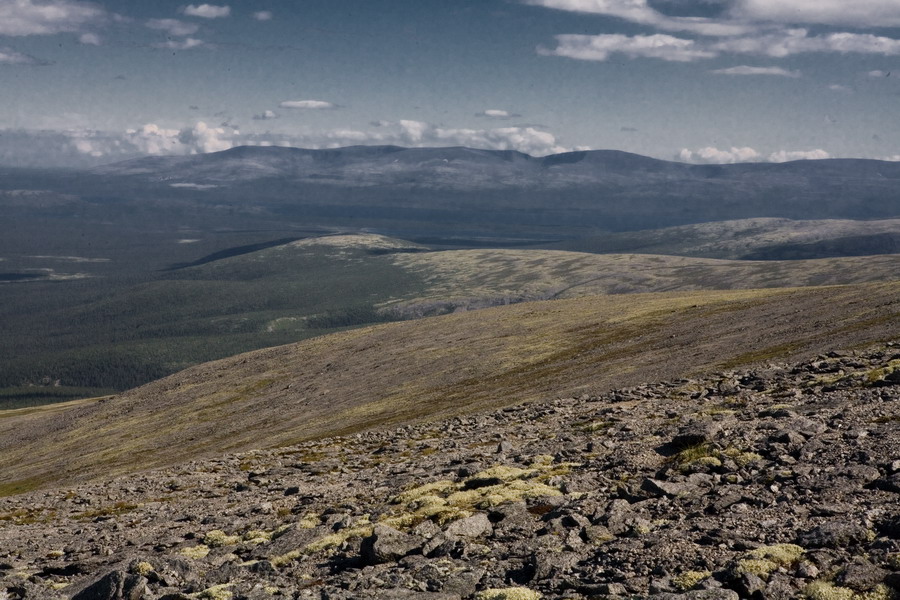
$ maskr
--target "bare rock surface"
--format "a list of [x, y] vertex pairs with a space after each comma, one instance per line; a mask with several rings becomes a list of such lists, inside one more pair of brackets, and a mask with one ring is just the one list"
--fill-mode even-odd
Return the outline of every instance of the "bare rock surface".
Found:
[[278, 449], [231, 454], [87, 485], [0, 498], [0, 600], [151, 600], [380, 599], [451, 600], [501, 598], [645, 598], [689, 600], [808, 598], [812, 600], [882, 600], [900, 594], [900, 379], [900, 346], [889, 344], [872, 350], [825, 354], [809, 362], [644, 385], [603, 394], [527, 404], [441, 421], [315, 441]]

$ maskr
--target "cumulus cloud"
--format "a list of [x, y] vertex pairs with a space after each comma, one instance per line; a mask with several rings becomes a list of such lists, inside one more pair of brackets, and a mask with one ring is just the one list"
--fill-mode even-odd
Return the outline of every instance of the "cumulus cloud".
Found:
[[827, 151], [820, 149], [797, 151], [789, 151], [781, 150], [765, 156], [753, 148], [747, 147], [733, 147], [729, 149], [719, 149], [715, 147], [707, 147], [693, 151], [686, 148], [681, 150], [677, 158], [684, 162], [699, 164], [730, 164], [752, 162], [766, 162], [779, 163], [798, 160], [815, 160], [831, 158], [831, 156]]
[[234, 128], [209, 125], [203, 121], [182, 127], [174, 127], [151, 123], [121, 132], [107, 132], [81, 128], [51, 131], [0, 130], [0, 164], [27, 166], [89, 166], [147, 155], [185, 155], [225, 150], [239, 145], [288, 146], [311, 148], [330, 148], [354, 145], [388, 144], [412, 147], [464, 146], [483, 149], [513, 150], [537, 156], [590, 148], [565, 146], [550, 131], [530, 126], [488, 128], [454, 128], [413, 120], [379, 121], [366, 129], [345, 128], [301, 133], [244, 133]]
[[730, 164], [746, 162], [756, 162], [762, 159], [759, 152], [752, 148], [748, 147], [735, 147], [721, 150], [714, 147], [707, 147], [694, 151], [687, 149], [682, 149], [677, 157], [684, 162], [703, 164]]
[[357, 143], [386, 143], [417, 147], [446, 146], [464, 146], [483, 149], [506, 150], [514, 150], [529, 154], [542, 156], [572, 150], [561, 145], [552, 133], [532, 127], [507, 127], [486, 129], [448, 128], [414, 120], [402, 120], [395, 122], [381, 122], [377, 132], [363, 132], [364, 138], [356, 134], [353, 140]]
[[185, 15], [190, 16], [212, 19], [213, 18], [222, 18], [230, 16], [231, 10], [230, 6], [222, 6], [207, 4], [201, 4], [199, 5], [187, 5], [182, 11]]
[[288, 101], [283, 101], [278, 105], [282, 108], [293, 109], [310, 109], [314, 110], [331, 109], [337, 108], [335, 107], [337, 106], [330, 102], [318, 100], [292, 100]]
[[770, 21], [782, 23], [807, 23], [869, 27], [893, 27], [900, 26], [900, 3], [893, 0], [738, 0], [732, 10], [732, 14], [736, 17], [761, 21]]
[[21, 53], [9, 47], [0, 47], [0, 64], [26, 66], [45, 66], [51, 64], [50, 62], [39, 59], [30, 55]]
[[830, 154], [826, 151], [821, 149], [815, 149], [804, 151], [780, 151], [773, 153], [768, 157], [769, 161], [778, 163], [801, 160], [819, 160], [832, 158]]
[[100, 7], [92, 3], [80, 2], [72, 0], [54, 0], [46, 1], [24, 0], [1, 0], [0, 5], [0, 35], [13, 36], [47, 35], [65, 32], [79, 32], [89, 26], [104, 21], [108, 14]]
[[555, 49], [537, 48], [540, 54], [566, 57], [583, 60], [604, 61], [614, 54], [623, 54], [632, 58], [642, 57], [662, 59], [666, 61], [687, 62], [716, 56], [715, 52], [705, 49], [696, 41], [663, 34], [629, 36], [618, 34], [584, 35], [579, 34], [564, 34], [555, 36], [558, 44]]
[[199, 30], [199, 26], [195, 24], [168, 18], [166, 19], [151, 19], [146, 22], [146, 26], [151, 29], [164, 31], [168, 34], [174, 36], [188, 36], [194, 34]]
[[157, 48], [176, 50], [186, 50], [202, 46], [204, 45], [204, 41], [189, 37], [182, 40], [169, 40], [159, 43], [152, 45]]
[[156, 124], [146, 124], [139, 128], [127, 130], [121, 135], [85, 130], [68, 132], [72, 144], [78, 152], [95, 157], [119, 158], [130, 155], [148, 155], [193, 154], [219, 151], [231, 148], [236, 131], [218, 127], [211, 127], [201, 121], [192, 126], [179, 129], [161, 127]]
[[839, 84], [830, 84], [827, 88], [833, 91], [843, 93], [853, 93], [853, 88]]
[[791, 71], [778, 67], [756, 67], [744, 65], [710, 71], [715, 74], [730, 75], [759, 75], [778, 76], [796, 78], [801, 76], [800, 71]]
[[252, 117], [255, 120], [266, 120], [277, 119], [278, 115], [274, 111], [270, 110], [265, 110], [263, 113], [257, 114]]
[[889, 77], [891, 73], [890, 71], [876, 70], [872, 70], [867, 73], [868, 77], [876, 78]]
[[[396, 145], [410, 147], [430, 147], [463, 146], [482, 149], [505, 150], [514, 150], [537, 156], [541, 156], [574, 150], [561, 144], [553, 134], [545, 130], [530, 126], [490, 128], [450, 128], [415, 120], [399, 120], [395, 121], [380, 121], [371, 123], [372, 129], [364, 130], [344, 128], [301, 135], [275, 134], [251, 134], [242, 136], [241, 143], [257, 145], [286, 145], [310, 148], [331, 148], [352, 145]], [[573, 149], [581, 150], [590, 148], [580, 147]]]
[[273, 13], [270, 11], [259, 11], [253, 13], [253, 18], [259, 21], [267, 21], [273, 19]]

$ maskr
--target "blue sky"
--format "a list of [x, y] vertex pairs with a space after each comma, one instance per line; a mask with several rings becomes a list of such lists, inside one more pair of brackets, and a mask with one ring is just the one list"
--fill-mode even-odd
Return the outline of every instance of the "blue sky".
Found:
[[149, 154], [181, 154], [220, 150], [242, 144], [274, 144], [308, 147], [385, 144], [513, 149], [537, 155], [580, 149], [618, 149], [685, 162], [730, 162], [832, 157], [900, 158], [900, 3], [896, 0], [465, 0], [278, 0], [214, 4], [161, 1], [0, 0], [0, 164], [81, 166]]

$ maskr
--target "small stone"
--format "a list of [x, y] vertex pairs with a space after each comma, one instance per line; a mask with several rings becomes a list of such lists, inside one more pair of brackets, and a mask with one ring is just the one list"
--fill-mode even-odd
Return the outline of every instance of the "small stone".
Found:
[[361, 553], [364, 560], [369, 564], [377, 564], [396, 561], [415, 550], [421, 548], [423, 540], [415, 536], [406, 534], [386, 525], [376, 525], [372, 535], [364, 539], [361, 545]]
[[448, 525], [444, 531], [448, 537], [475, 538], [485, 535], [490, 534], [493, 528], [491, 523], [486, 514], [482, 513], [478, 513], [473, 516], [457, 520]]
[[799, 545], [806, 548], [843, 548], [847, 546], [867, 541], [868, 530], [862, 525], [840, 521], [830, 521], [803, 534], [799, 538]]
[[695, 446], [712, 441], [722, 428], [716, 422], [694, 421], [682, 427], [676, 435], [671, 440], [671, 445], [677, 448], [686, 448]]
[[839, 575], [838, 581], [841, 586], [850, 588], [859, 591], [867, 591], [872, 589], [883, 582], [888, 572], [876, 566], [866, 559], [861, 557], [856, 557], [853, 561], [848, 564]]

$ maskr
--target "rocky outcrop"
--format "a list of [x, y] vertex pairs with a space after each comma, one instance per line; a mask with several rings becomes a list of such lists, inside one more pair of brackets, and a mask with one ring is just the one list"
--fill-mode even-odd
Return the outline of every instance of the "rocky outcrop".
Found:
[[739, 598], [886, 599], [900, 592], [900, 381], [900, 346], [890, 345], [864, 352], [832, 353], [799, 365], [776, 365], [622, 389], [605, 395], [558, 399], [442, 421], [202, 460], [167, 469], [113, 479], [102, 485], [75, 487], [0, 499], [0, 598], [102, 600], [266, 599], [271, 598], [457, 600], [475, 598], [631, 598], [730, 600]]

